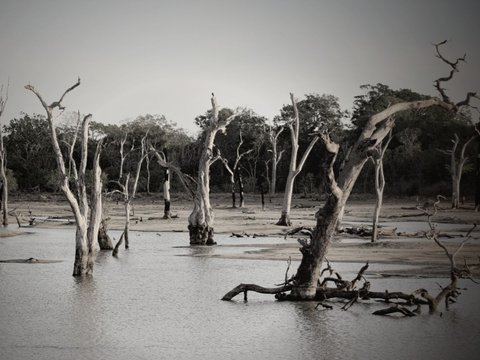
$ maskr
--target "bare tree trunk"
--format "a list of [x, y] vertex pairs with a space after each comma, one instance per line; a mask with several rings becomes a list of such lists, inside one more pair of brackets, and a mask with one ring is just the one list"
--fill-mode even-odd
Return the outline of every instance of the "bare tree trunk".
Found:
[[392, 138], [392, 134], [390, 130], [389, 136], [385, 144], [381, 145], [375, 150], [375, 154], [371, 158], [374, 165], [375, 177], [375, 188], [377, 197], [375, 205], [374, 212], [372, 228], [372, 233], [371, 242], [376, 242], [378, 238], [378, 227], [379, 217], [381, 209], [383, 202], [383, 196], [385, 185], [385, 180], [383, 163], [383, 159], [387, 148]]
[[8, 182], [6, 174], [6, 158], [4, 149], [3, 144], [3, 137], [0, 133], [0, 150], [0, 165], [0, 176], [2, 184], [1, 204], [2, 216], [2, 222], [3, 226], [8, 226]]
[[241, 167], [237, 167], [237, 172], [236, 170], [238, 185], [239, 192], [239, 196], [240, 202], [239, 207], [242, 208], [244, 207], [244, 189], [242, 176], [241, 171]]
[[224, 131], [226, 126], [238, 115], [234, 114], [224, 120], [219, 119], [219, 111], [215, 97], [212, 93], [211, 104], [212, 102], [212, 114], [206, 132], [206, 136], [202, 152], [200, 157], [198, 173], [196, 183], [196, 189], [194, 193], [194, 207], [188, 219], [188, 225], [190, 240], [190, 245], [212, 245], [216, 244], [213, 238], [214, 228], [213, 230], [214, 216], [210, 203], [210, 166], [217, 160], [222, 157], [218, 154], [214, 157], [213, 150], [215, 136], [218, 131]]
[[477, 154], [475, 162], [475, 181], [476, 185], [475, 196], [475, 211], [480, 211], [480, 138], [478, 138], [477, 143]]
[[147, 178], [146, 187], [146, 191], [149, 196], [150, 194], [150, 181], [151, 177], [150, 168], [150, 157], [147, 155], [145, 159], [146, 163]]
[[450, 155], [450, 171], [452, 183], [452, 208], [458, 209], [460, 205], [461, 194], [460, 191], [460, 187], [463, 170], [463, 168], [468, 158], [465, 155], [466, 149], [471, 142], [476, 139], [480, 135], [474, 133], [463, 145], [457, 158], [457, 150], [460, 140], [457, 134], [454, 134], [454, 139], [452, 139], [453, 146], [451, 150], [443, 151], [445, 150], [439, 150], [445, 153]]
[[383, 170], [383, 166], [384, 165], [380, 164], [375, 166], [375, 185], [377, 198], [375, 204], [373, 220], [371, 242], [376, 242], [378, 239], [378, 229], [379, 217], [383, 201], [384, 181]]
[[85, 116], [82, 123], [81, 136], [81, 158], [78, 171], [72, 158], [72, 160], [75, 170], [73, 175], [76, 188], [76, 196], [70, 188], [69, 178], [64, 160], [57, 137], [53, 113], [56, 108], [63, 110], [64, 108], [61, 103], [64, 97], [71, 91], [80, 85], [80, 78], [76, 83], [65, 91], [59, 100], [48, 105], [37, 90], [31, 85], [26, 85], [25, 88], [35, 94], [46, 111], [47, 119], [49, 126], [51, 140], [57, 164], [58, 171], [62, 179], [60, 187], [70, 205], [76, 221], [76, 233], [75, 256], [73, 276], [81, 276], [90, 275], [93, 271], [95, 252], [94, 244], [98, 241], [98, 231], [101, 218], [101, 190], [102, 186], [101, 179], [101, 172], [99, 161], [101, 150], [101, 140], [97, 145], [94, 160], [94, 182], [89, 205], [86, 191], [85, 176], [87, 164], [89, 123], [91, 115]]
[[398, 103], [390, 106], [386, 109], [370, 117], [361, 134], [353, 146], [350, 155], [338, 177], [337, 183], [333, 169], [334, 164], [338, 150], [338, 145], [332, 142], [326, 134], [321, 135], [322, 141], [327, 151], [327, 158], [324, 164], [325, 177], [330, 194], [323, 208], [318, 211], [316, 215], [317, 224], [313, 233], [311, 244], [301, 247], [302, 260], [296, 274], [291, 296], [296, 299], [312, 299], [315, 295], [315, 290], [320, 274], [320, 269], [328, 247], [333, 237], [343, 208], [363, 167], [366, 162], [371, 151], [377, 147], [390, 132], [394, 124], [393, 114], [410, 109], [418, 109], [438, 105], [451, 110], [454, 106], [441, 100], [434, 98], [420, 101]]
[[294, 112], [294, 120], [289, 125], [291, 137], [291, 143], [292, 147], [291, 152], [290, 166], [284, 193], [281, 216], [276, 225], [285, 226], [291, 226], [290, 216], [291, 204], [293, 193], [294, 182], [296, 177], [301, 171], [309, 154], [318, 140], [318, 136], [315, 136], [304, 153], [299, 163], [297, 165], [297, 158], [299, 143], [300, 120], [296, 100], [291, 92], [290, 96]]
[[[164, 206], [164, 214], [163, 218], [166, 219], [171, 219], [170, 200], [170, 171], [168, 167], [164, 168], [164, 182], [163, 186]], [[164, 148], [164, 153], [165, 159], [168, 163], [168, 155], [167, 150], [168, 149]]]
[[236, 209], [236, 197], [235, 193], [236, 189], [235, 185], [237, 180], [239, 184], [240, 208], [244, 206], [243, 184], [240, 171], [240, 167], [239, 165], [242, 157], [248, 154], [255, 149], [250, 149], [246, 151], [241, 153], [240, 149], [243, 143], [242, 133], [240, 130], [239, 139], [239, 143], [236, 150], [236, 156], [233, 167], [232, 169], [228, 164], [228, 160], [222, 157], [220, 158], [224, 164], [225, 168], [229, 172], [230, 176], [230, 181], [232, 197], [232, 207]]
[[[132, 202], [136, 195], [140, 173], [143, 162], [148, 155], [146, 145], [147, 132], [142, 139], [140, 148], [141, 152], [140, 157], [136, 165], [136, 170], [135, 177], [131, 183], [130, 173], [127, 173], [124, 177], [123, 170], [123, 164], [127, 155], [129, 155], [124, 153], [124, 148], [127, 138], [127, 133], [121, 143], [120, 149], [121, 163], [119, 176], [119, 180], [114, 182], [120, 187], [121, 190], [115, 190], [111, 193], [118, 193], [122, 195], [124, 200], [125, 218], [123, 237], [125, 241], [125, 249], [129, 249], [129, 240], [130, 218], [131, 213], [134, 209]], [[113, 254], [115, 256], [117, 255], [119, 246], [122, 240], [122, 237], [115, 246]], [[135, 149], [133, 145], [130, 151], [131, 152]], [[124, 179], [122, 184], [121, 179]]]
[[271, 125], [268, 131], [268, 138], [272, 147], [271, 153], [272, 155], [271, 159], [272, 167], [272, 176], [270, 190], [270, 203], [276, 192], [277, 166], [280, 161], [284, 151], [283, 150], [278, 153], [277, 149], [278, 139], [280, 135], [284, 130], [284, 126], [278, 129], [274, 129]]
[[[8, 182], [6, 174], [6, 151], [4, 146], [3, 135], [3, 127], [0, 122], [0, 180], [2, 184], [1, 202], [0, 206], [2, 211], [2, 225], [7, 227], [8, 223]], [[0, 90], [0, 121], [4, 112], [8, 99], [8, 95], [9, 85], [8, 83], [5, 95], [3, 95], [3, 84]]]
[[125, 204], [125, 218], [124, 231], [125, 249], [129, 249], [129, 239], [130, 219], [131, 205], [130, 201], [126, 201]]

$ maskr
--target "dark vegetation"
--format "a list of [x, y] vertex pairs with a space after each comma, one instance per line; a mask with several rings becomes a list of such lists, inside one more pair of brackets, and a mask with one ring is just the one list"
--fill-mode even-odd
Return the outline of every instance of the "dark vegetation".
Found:
[[[473, 134], [472, 113], [450, 112], [438, 107], [425, 108], [398, 113], [391, 143], [385, 154], [384, 167], [386, 182], [385, 194], [401, 196], [433, 196], [439, 193], [449, 195], [451, 191], [449, 159], [444, 152], [452, 147], [452, 140], [456, 133], [462, 143]], [[194, 138], [161, 115], [143, 115], [123, 124], [109, 124], [93, 123], [91, 127], [91, 139], [103, 137], [105, 146], [101, 159], [104, 181], [108, 191], [114, 190], [114, 183], [109, 181], [118, 179], [120, 162], [119, 148], [123, 137], [128, 133], [126, 148], [139, 147], [142, 138], [148, 131], [148, 140], [156, 149], [168, 149], [170, 159], [185, 173], [195, 176], [204, 136], [204, 126], [210, 114], [206, 113], [194, 119], [200, 130]], [[351, 139], [355, 139], [366, 120], [371, 115], [397, 102], [419, 100], [428, 97], [406, 89], [394, 90], [383, 84], [361, 86], [362, 94], [356, 97], [353, 109], [350, 113], [341, 110], [337, 99], [330, 95], [308, 94], [298, 101], [301, 125], [299, 144], [299, 157], [305, 151], [320, 120], [327, 127], [333, 139], [342, 144], [338, 157], [341, 163]], [[53, 192], [58, 191], [58, 179], [53, 151], [50, 143], [47, 123], [41, 114], [22, 114], [17, 118], [10, 120], [4, 129], [11, 191], [32, 192], [42, 191]], [[239, 167], [246, 192], [260, 192], [260, 186], [267, 194], [271, 178], [271, 158], [267, 132], [270, 126], [283, 127], [291, 115], [291, 104], [281, 108], [273, 123], [249, 109], [240, 109], [240, 114], [227, 127], [226, 133], [218, 133], [215, 143], [223, 158], [235, 159], [240, 133], [243, 140], [242, 149], [253, 150], [243, 156]], [[302, 194], [323, 193], [325, 181], [318, 167], [325, 155], [322, 147], [316, 144], [295, 184], [294, 192]], [[473, 200], [478, 182], [478, 155], [480, 143], [478, 137], [466, 150], [467, 161], [463, 170], [461, 199]], [[138, 192], [161, 192], [164, 172], [152, 158], [151, 153], [148, 160], [143, 163], [138, 186]], [[285, 154], [278, 164], [276, 190], [283, 192], [288, 172], [290, 144], [288, 131], [283, 131], [278, 140], [278, 152], [285, 150]], [[211, 191], [216, 192], [230, 192], [230, 174], [220, 160], [212, 165]], [[68, 150], [64, 143], [69, 143], [76, 126], [76, 114], [67, 114], [60, 118], [57, 132], [66, 155]], [[354, 193], [374, 193], [373, 164], [367, 163], [356, 184]], [[126, 171], [133, 171], [138, 161], [140, 151], [132, 151], [125, 161]], [[183, 191], [182, 186], [177, 178], [172, 176], [172, 192]], [[227, 117], [234, 112], [230, 109], [221, 109], [220, 116]], [[79, 158], [79, 151], [75, 148], [74, 156]]]

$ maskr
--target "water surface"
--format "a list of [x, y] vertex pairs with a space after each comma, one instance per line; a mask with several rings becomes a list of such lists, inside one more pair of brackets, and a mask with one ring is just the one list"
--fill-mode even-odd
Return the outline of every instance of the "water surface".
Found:
[[[317, 310], [314, 303], [277, 303], [270, 295], [250, 294], [248, 304], [242, 301], [224, 302], [219, 300], [226, 292], [241, 282], [252, 282], [267, 286], [282, 282], [287, 264], [281, 261], [235, 260], [201, 256], [238, 251], [238, 247], [187, 247], [187, 234], [132, 233], [130, 250], [120, 252], [119, 258], [113, 258], [108, 251], [97, 256], [94, 276], [85, 280], [71, 277], [74, 251], [73, 230], [52, 230], [34, 229], [32, 234], [0, 239], [0, 259], [33, 258], [65, 260], [59, 263], [45, 264], [0, 264], [0, 359], [215, 359], [477, 359], [480, 330], [480, 288], [464, 282], [468, 288], [451, 311], [432, 316], [425, 314], [415, 318], [387, 318], [370, 315], [379, 305], [359, 304], [346, 311], [341, 311], [338, 304], [333, 311]], [[436, 282], [445, 284], [447, 279], [372, 279], [375, 291], [385, 289], [410, 291], [420, 287], [437, 290]], [[219, 244], [284, 241], [280, 239], [235, 239], [217, 236]], [[334, 267], [352, 278], [360, 264], [341, 264]], [[372, 271], [380, 270], [383, 265], [374, 265]]]

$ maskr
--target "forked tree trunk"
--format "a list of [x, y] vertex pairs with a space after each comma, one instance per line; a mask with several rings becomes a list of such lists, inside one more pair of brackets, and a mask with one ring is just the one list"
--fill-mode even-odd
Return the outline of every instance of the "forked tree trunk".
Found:
[[305, 151], [299, 163], [297, 165], [297, 159], [299, 144], [300, 120], [296, 100], [292, 92], [290, 95], [294, 112], [294, 119], [289, 125], [288, 124], [291, 136], [291, 147], [292, 145], [291, 154], [290, 165], [285, 188], [282, 206], [281, 216], [276, 225], [283, 226], [291, 226], [290, 216], [291, 204], [292, 200], [294, 183], [295, 179], [302, 169], [309, 154], [318, 140], [318, 136], [314, 137]]
[[[130, 173], [123, 175], [123, 164], [127, 155], [129, 155], [124, 153], [124, 148], [127, 138], [127, 132], [121, 143], [120, 149], [121, 163], [119, 176], [119, 180], [115, 182], [122, 190], [114, 190], [113, 193], [119, 193], [123, 196], [125, 213], [125, 220], [123, 236], [125, 243], [125, 249], [129, 248], [130, 215], [133, 210], [133, 199], [135, 198], [142, 165], [147, 155], [146, 140], [148, 133], [148, 131], [141, 140], [141, 146], [140, 148], [141, 152], [140, 157], [136, 165], [136, 172], [132, 183], [131, 180]], [[113, 255], [116, 256], [122, 240], [122, 237], [115, 246]], [[133, 145], [130, 151], [134, 150]], [[122, 178], [124, 182], [121, 182]]]
[[217, 243], [213, 240], [214, 228], [213, 230], [214, 217], [213, 210], [210, 203], [210, 165], [222, 158], [219, 154], [214, 157], [213, 153], [213, 149], [215, 137], [218, 131], [224, 131], [226, 127], [238, 114], [234, 114], [224, 120], [219, 119], [219, 110], [213, 93], [211, 100], [212, 106], [212, 114], [206, 132], [206, 136], [199, 162], [198, 174], [196, 181], [196, 189], [193, 196], [194, 207], [188, 219], [188, 226], [190, 241], [190, 245], [213, 245]]
[[272, 147], [271, 151], [272, 157], [271, 156], [272, 170], [272, 175], [270, 190], [270, 203], [276, 192], [277, 168], [278, 165], [282, 157], [284, 150], [283, 150], [278, 153], [277, 149], [278, 139], [280, 135], [284, 130], [284, 127], [277, 129], [270, 127], [268, 131], [268, 138]]
[[480, 135], [475, 134], [470, 137], [463, 145], [457, 159], [457, 150], [460, 140], [457, 134], [454, 134], [454, 139], [452, 139], [453, 146], [451, 150], [447, 151], [441, 151], [450, 155], [450, 171], [452, 183], [452, 208], [458, 209], [460, 205], [461, 194], [460, 190], [463, 168], [468, 158], [465, 155], [466, 149], [471, 142]]
[[343, 209], [357, 179], [368, 158], [369, 153], [387, 136], [393, 126], [394, 122], [392, 115], [400, 111], [422, 108], [439, 105], [451, 110], [453, 106], [438, 99], [429, 99], [414, 102], [398, 103], [371, 117], [353, 147], [349, 158], [339, 175], [337, 183], [334, 173], [333, 167], [338, 149], [338, 145], [332, 142], [327, 135], [321, 135], [322, 141], [327, 151], [327, 158], [324, 164], [325, 177], [329, 190], [329, 196], [324, 206], [316, 214], [317, 223], [312, 238], [311, 243], [304, 246], [300, 249], [302, 253], [302, 260], [294, 279], [290, 299], [303, 300], [310, 300], [314, 298], [318, 281], [320, 276], [320, 271], [327, 249], [335, 234], [337, 225]]
[[73, 276], [79, 276], [90, 275], [93, 270], [94, 259], [99, 227], [101, 219], [101, 190], [102, 186], [101, 177], [101, 171], [99, 163], [101, 148], [101, 140], [97, 145], [94, 159], [93, 170], [94, 176], [92, 190], [89, 204], [86, 191], [85, 176], [87, 164], [89, 123], [91, 115], [85, 116], [82, 123], [81, 138], [81, 158], [78, 172], [74, 163], [75, 170], [73, 175], [76, 188], [76, 196], [70, 188], [69, 178], [63, 156], [57, 137], [53, 113], [56, 108], [63, 110], [61, 103], [65, 96], [71, 91], [80, 85], [80, 78], [76, 83], [65, 91], [58, 101], [53, 102], [49, 105], [45, 102], [39, 92], [31, 85], [26, 85], [25, 88], [35, 94], [44, 108], [46, 112], [50, 133], [50, 138], [54, 152], [57, 165], [58, 171], [62, 179], [60, 186], [61, 190], [69, 203], [75, 218], [76, 224], [76, 228], [75, 259], [74, 263]]

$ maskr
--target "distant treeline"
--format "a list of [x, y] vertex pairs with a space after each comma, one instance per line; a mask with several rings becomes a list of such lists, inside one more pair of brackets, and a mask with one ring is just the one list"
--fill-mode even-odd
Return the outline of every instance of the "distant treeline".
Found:
[[[452, 149], [454, 134], [458, 135], [461, 144], [474, 133], [470, 113], [453, 114], [440, 108], [433, 107], [424, 110], [405, 112], [398, 116], [392, 139], [384, 160], [387, 195], [414, 196], [451, 195], [450, 158], [446, 152]], [[129, 152], [124, 165], [126, 172], [133, 169], [138, 160], [141, 138], [148, 132], [148, 142], [158, 150], [167, 152], [169, 160], [174, 161], [186, 174], [195, 175], [202, 142], [205, 136], [202, 130], [209, 118], [209, 112], [192, 119], [199, 127], [199, 134], [194, 138], [161, 115], [143, 115], [121, 125], [93, 123], [90, 136], [92, 140], [104, 137], [104, 148], [101, 158], [105, 188], [110, 189], [115, 187], [113, 181], [118, 179], [120, 164], [120, 143], [125, 139], [125, 149]], [[217, 135], [215, 151], [231, 164], [235, 161], [240, 138], [243, 142], [239, 151], [252, 150], [241, 159], [240, 168], [246, 192], [259, 192], [261, 187], [267, 193], [271, 182], [272, 159], [268, 131], [286, 127], [279, 137], [277, 152], [284, 152], [277, 169], [277, 192], [282, 192], [288, 172], [291, 146], [288, 122], [292, 115], [292, 107], [288, 105], [281, 108], [277, 117], [269, 120], [248, 109], [222, 109], [219, 116], [230, 116], [235, 110], [241, 113], [227, 128], [225, 133]], [[337, 98], [331, 95], [308, 94], [298, 102], [301, 124], [299, 144], [299, 156], [305, 151], [314, 133], [320, 131], [328, 131], [334, 139], [343, 145], [337, 161], [338, 168], [347, 154], [348, 145], [368, 117], [396, 102], [423, 99], [427, 97], [409, 90], [393, 90], [382, 84], [361, 86], [364, 94], [357, 96], [351, 112], [341, 110]], [[46, 191], [53, 192], [58, 190], [58, 177], [47, 123], [42, 115], [23, 114], [18, 118], [12, 119], [4, 128], [11, 191]], [[295, 193], [323, 193], [323, 183], [320, 171], [323, 154], [316, 144], [295, 184]], [[466, 150], [467, 159], [462, 182], [463, 197], [473, 198], [479, 178], [478, 168], [480, 143], [477, 138]], [[143, 164], [139, 184], [139, 192], [161, 192], [164, 172], [150, 155]], [[66, 158], [77, 129], [77, 114], [69, 113], [59, 120], [58, 134]], [[211, 191], [216, 192], [230, 192], [229, 175], [222, 161], [217, 161], [212, 167]], [[355, 193], [374, 193], [373, 166], [368, 162], [357, 182]], [[172, 191], [183, 191], [177, 178], [172, 178]], [[78, 159], [80, 150], [74, 147], [74, 158]]]

